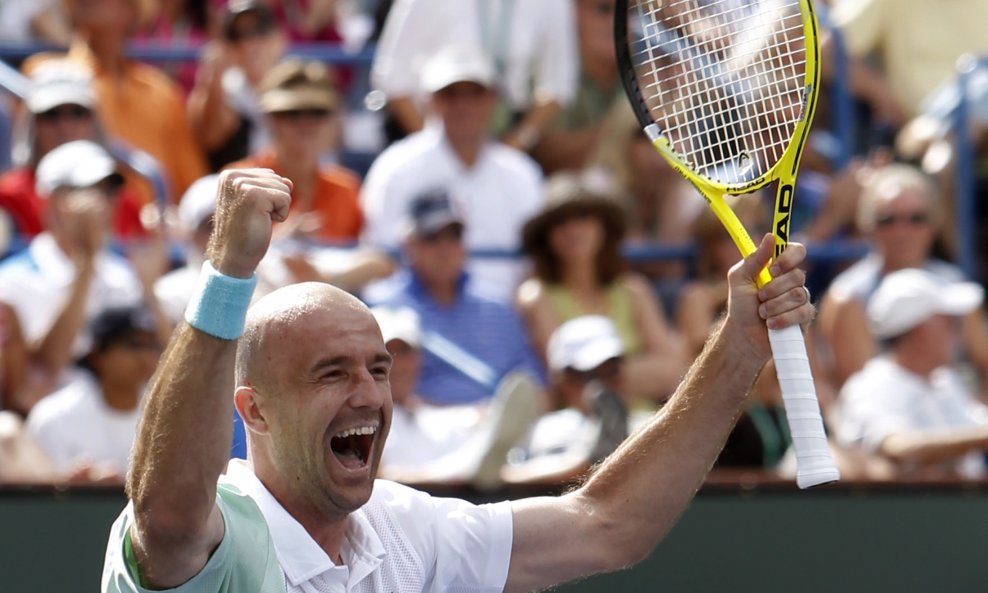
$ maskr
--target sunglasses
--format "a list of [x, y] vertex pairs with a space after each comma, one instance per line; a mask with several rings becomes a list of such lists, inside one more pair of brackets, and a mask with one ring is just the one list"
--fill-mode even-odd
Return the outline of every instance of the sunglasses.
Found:
[[886, 215], [882, 215], [876, 218], [876, 226], [883, 228], [892, 226], [899, 223], [908, 224], [912, 226], [926, 225], [930, 219], [930, 215], [925, 212], [914, 212], [895, 215], [891, 214]]
[[83, 119], [90, 118], [92, 114], [91, 110], [78, 105], [62, 105], [34, 115], [37, 120], [52, 121], [59, 119]]
[[285, 120], [314, 119], [319, 119], [326, 118], [334, 114], [332, 110], [312, 108], [306, 109], [290, 110], [273, 112], [271, 116]]

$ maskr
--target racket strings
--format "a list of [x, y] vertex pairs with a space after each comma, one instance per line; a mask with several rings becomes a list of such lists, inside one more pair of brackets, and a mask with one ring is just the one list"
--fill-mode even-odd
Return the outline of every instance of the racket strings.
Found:
[[802, 21], [797, 0], [680, 0], [672, 2], [642, 0], [629, 7], [629, 31], [633, 31], [631, 53], [645, 103], [674, 150], [697, 172], [727, 184], [747, 182], [760, 176], [782, 158], [803, 109], [805, 56]]

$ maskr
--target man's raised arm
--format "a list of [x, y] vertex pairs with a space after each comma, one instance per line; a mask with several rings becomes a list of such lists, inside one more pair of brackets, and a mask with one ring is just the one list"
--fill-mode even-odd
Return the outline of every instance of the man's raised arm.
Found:
[[268, 170], [231, 170], [221, 174], [214, 228], [207, 257], [213, 269], [205, 265], [184, 322], [176, 329], [152, 379], [137, 434], [127, 490], [133, 502], [135, 522], [131, 535], [143, 585], [153, 588], [170, 588], [185, 582], [200, 571], [224, 535], [223, 520], [215, 504], [217, 481], [229, 458], [231, 440], [236, 339], [243, 326], [254, 270], [268, 249], [273, 221], [282, 221], [289, 214], [291, 182]]
[[764, 237], [757, 251], [732, 269], [729, 275], [730, 298], [727, 317], [662, 411], [607, 458], [580, 489], [559, 498], [536, 498], [513, 502], [514, 520], [513, 547], [506, 591], [519, 592], [539, 589], [591, 573], [618, 569], [642, 560], [671, 528], [699, 488], [725, 442], [753, 382], [771, 354], [765, 324], [778, 328], [811, 320], [814, 311], [802, 286], [806, 275], [796, 267], [806, 255], [803, 246], [793, 243], [770, 268], [775, 279], [758, 290], [753, 280], [770, 259], [772, 248], [771, 236]]

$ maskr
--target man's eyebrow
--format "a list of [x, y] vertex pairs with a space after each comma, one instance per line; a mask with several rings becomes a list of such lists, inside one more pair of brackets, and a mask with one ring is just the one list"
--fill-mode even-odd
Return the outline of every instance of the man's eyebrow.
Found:
[[[348, 364], [353, 362], [354, 359], [351, 355], [341, 355], [320, 359], [309, 368], [309, 373], [314, 375], [326, 368]], [[388, 352], [382, 352], [374, 355], [372, 359], [372, 364], [385, 363], [389, 365], [393, 364], [393, 358]]]
[[339, 366], [351, 361], [352, 357], [345, 355], [338, 355], [332, 357], [320, 359], [310, 367], [309, 372], [311, 374], [315, 374], [328, 367]]

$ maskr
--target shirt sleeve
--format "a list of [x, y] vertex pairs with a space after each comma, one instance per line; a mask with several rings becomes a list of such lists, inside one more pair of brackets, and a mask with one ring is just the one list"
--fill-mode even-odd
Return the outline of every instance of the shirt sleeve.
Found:
[[423, 33], [432, 31], [430, 27], [423, 29], [420, 16], [426, 9], [425, 3], [417, 0], [396, 0], [388, 14], [376, 49], [371, 69], [371, 81], [374, 88], [383, 91], [388, 95], [399, 97], [416, 95], [418, 91], [418, 66], [417, 61]]
[[424, 565], [434, 567], [434, 571], [423, 590], [432, 593], [500, 593], [506, 584], [510, 559], [513, 529], [510, 502], [477, 505], [458, 499], [433, 497], [425, 493], [387, 481], [379, 481], [375, 487], [387, 489], [393, 505], [401, 506], [401, 511], [392, 514], [408, 541], [418, 552]]
[[[224, 537], [200, 572], [180, 586], [165, 591], [172, 593], [236, 593], [244, 591], [256, 591], [260, 593], [285, 593], [285, 583], [266, 524], [256, 505], [249, 497], [220, 488], [216, 501], [224, 520]], [[150, 590], [140, 586], [139, 569], [132, 554], [128, 554], [131, 527], [134, 522], [132, 505], [128, 504], [111, 528], [105, 559], [102, 580], [102, 593], [153, 593], [161, 590]]]
[[558, 0], [553, 2], [545, 2], [542, 20], [545, 22], [542, 50], [536, 65], [533, 95], [535, 101], [549, 99], [554, 100], [566, 107], [576, 95], [579, 73], [578, 58], [579, 52], [577, 40], [576, 21], [572, 2], [568, 0]]

